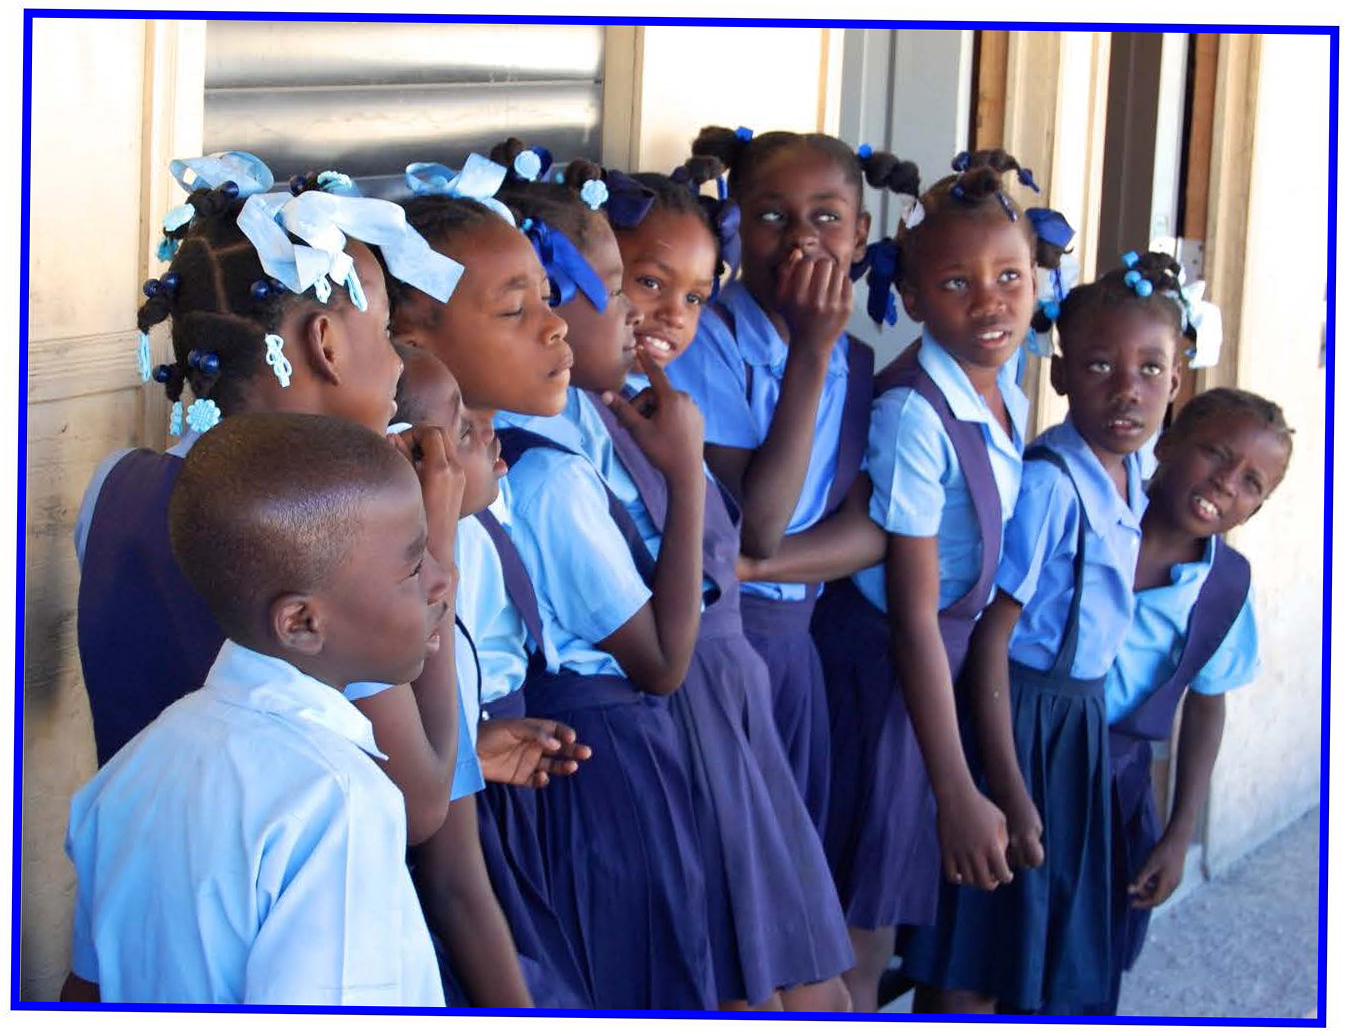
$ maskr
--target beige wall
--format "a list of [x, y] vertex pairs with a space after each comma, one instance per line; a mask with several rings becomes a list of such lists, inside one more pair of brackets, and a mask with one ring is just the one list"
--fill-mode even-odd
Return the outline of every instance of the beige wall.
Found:
[[[195, 154], [200, 146], [201, 25], [123, 21], [37, 20], [33, 32], [32, 222], [29, 311], [27, 567], [25, 588], [24, 777], [22, 833], [21, 994], [26, 998], [53, 998], [66, 973], [74, 872], [61, 853], [70, 794], [95, 768], [87, 700], [83, 690], [76, 645], [75, 603], [78, 578], [70, 534], [85, 485], [96, 463], [115, 446], [165, 443], [166, 406], [160, 393], [143, 387], [135, 370], [135, 319], [140, 283], [150, 272], [147, 249], [169, 200], [168, 152]], [[180, 88], [196, 83], [195, 104], [181, 109], [174, 103]], [[67, 183], [83, 169], [87, 187], [72, 192]], [[165, 339], [156, 336], [156, 350], [166, 352]]]
[[1216, 873], [1318, 801], [1320, 785], [1324, 479], [1326, 373], [1318, 365], [1327, 270], [1328, 43], [1321, 38], [1269, 35], [1261, 37], [1252, 145], [1243, 290], [1237, 354], [1237, 384], [1281, 403], [1295, 432], [1294, 459], [1285, 481], [1257, 516], [1231, 538], [1252, 560], [1264, 670], [1256, 683], [1229, 696], [1226, 734], [1214, 778], [1207, 830], [1207, 868]]

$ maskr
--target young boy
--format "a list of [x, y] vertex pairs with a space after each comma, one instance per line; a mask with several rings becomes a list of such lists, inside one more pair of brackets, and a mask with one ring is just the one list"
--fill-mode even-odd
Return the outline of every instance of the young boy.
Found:
[[185, 461], [170, 502], [169, 525], [173, 555], [228, 637], [202, 688], [175, 702], [123, 749], [73, 798], [66, 848], [78, 875], [71, 979], [62, 998], [138, 1002], [441, 1006], [444, 1000], [435, 956], [405, 862], [406, 812], [398, 789], [371, 759], [379, 754], [370, 722], [342, 695], [341, 686], [358, 681], [405, 683], [417, 678], [428, 655], [446, 646], [457, 572], [443, 569], [427, 549], [427, 521], [417, 475], [407, 460], [377, 434], [352, 423], [315, 415], [251, 414], [228, 418], [199, 440]]

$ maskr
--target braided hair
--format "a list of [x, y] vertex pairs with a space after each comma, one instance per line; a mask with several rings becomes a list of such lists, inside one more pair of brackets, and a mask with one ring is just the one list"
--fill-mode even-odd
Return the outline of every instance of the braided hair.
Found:
[[1024, 210], [1006, 191], [1005, 175], [1014, 171], [1021, 184], [1037, 189], [1030, 172], [1005, 150], [999, 148], [958, 154], [952, 162], [954, 173], [941, 178], [919, 196], [923, 217], [914, 225], [900, 224], [895, 237], [902, 256], [902, 275], [909, 278], [919, 262], [920, 240], [927, 237], [941, 223], [950, 218], [979, 218], [1000, 217], [1021, 226], [1026, 236], [1034, 263], [1049, 270], [1059, 268], [1064, 249], [1053, 245], [1038, 235]]
[[760, 166], [776, 153], [794, 147], [806, 147], [827, 156], [841, 169], [847, 181], [855, 186], [859, 200], [858, 207], [863, 208], [863, 184], [900, 194], [915, 195], [919, 189], [919, 171], [916, 165], [892, 154], [863, 147], [857, 152], [840, 139], [826, 134], [776, 131], [753, 135], [719, 126], [707, 126], [702, 129], [691, 146], [693, 156], [717, 158], [728, 171], [728, 191], [731, 196], [742, 196], [749, 188]]
[[587, 181], [604, 179], [603, 167], [586, 159], [571, 160], [566, 166], [559, 179], [531, 181], [521, 178], [511, 170], [518, 155], [529, 148], [515, 136], [493, 146], [488, 158], [510, 170], [496, 197], [511, 208], [520, 224], [526, 219], [544, 222], [564, 234], [583, 252], [591, 241], [595, 218], [602, 217], [582, 200], [581, 191]]
[[[669, 175], [649, 172], [634, 173], [631, 178], [651, 192], [653, 198], [650, 210], [693, 217], [704, 226], [715, 243], [717, 260], [714, 276], [717, 286], [730, 270], [730, 260], [726, 253], [726, 240], [721, 236], [718, 226], [727, 203], [733, 203], [702, 194], [699, 188], [706, 183], [718, 180], [727, 171], [720, 159], [709, 156], [692, 156]], [[619, 235], [635, 227], [614, 224], [613, 228]]]
[[[1061, 303], [1056, 321], [1063, 344], [1072, 327], [1088, 315], [1125, 309], [1141, 311], [1165, 323], [1172, 330], [1175, 340], [1185, 337], [1194, 344], [1197, 331], [1191, 322], [1188, 303], [1183, 294], [1180, 265], [1172, 256], [1159, 252], [1147, 252], [1137, 255], [1133, 252], [1124, 258], [1124, 264], [1092, 282], [1076, 286]], [[1049, 310], [1039, 309], [1034, 318], [1034, 329], [1040, 332], [1050, 328], [1052, 321]]]
[[[226, 415], [242, 399], [246, 384], [266, 368], [264, 336], [277, 331], [285, 315], [297, 306], [324, 308], [315, 296], [295, 294], [265, 273], [253, 244], [240, 229], [237, 221], [243, 205], [233, 184], [227, 182], [214, 189], [200, 188], [186, 199], [195, 212], [191, 220], [168, 234], [179, 245], [166, 273], [145, 283], [147, 298], [137, 312], [137, 327], [144, 333], [165, 320], [170, 319], [174, 361], [154, 369], [154, 378], [163, 384], [170, 401], [179, 402], [186, 385], [196, 398], [211, 398]], [[351, 301], [344, 284], [334, 284], [328, 305]]]
[[1278, 404], [1255, 393], [1237, 388], [1219, 387], [1196, 394], [1182, 407], [1165, 433], [1166, 438], [1179, 439], [1200, 423], [1213, 418], [1227, 420], [1232, 416], [1243, 415], [1256, 420], [1261, 427], [1271, 432], [1285, 445], [1287, 464], [1293, 448], [1293, 431], [1286, 422], [1283, 410]]

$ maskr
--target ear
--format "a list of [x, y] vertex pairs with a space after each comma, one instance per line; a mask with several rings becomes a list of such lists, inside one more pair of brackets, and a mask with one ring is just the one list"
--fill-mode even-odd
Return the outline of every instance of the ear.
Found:
[[1065, 396], [1067, 392], [1064, 359], [1063, 355], [1053, 354], [1050, 360], [1050, 381], [1053, 388], [1059, 396]]
[[1156, 462], [1161, 463], [1167, 461], [1171, 454], [1172, 448], [1171, 438], [1166, 431], [1161, 430], [1155, 445], [1154, 451], [1154, 455]]
[[924, 322], [923, 311], [919, 302], [918, 293], [909, 281], [904, 280], [899, 286], [899, 294], [902, 300], [903, 306], [908, 316], [915, 322]]
[[338, 366], [341, 344], [339, 325], [328, 311], [316, 311], [305, 321], [301, 334], [303, 351], [315, 378], [321, 382], [336, 386], [340, 384], [341, 378]]
[[325, 645], [325, 619], [320, 605], [312, 595], [290, 592], [278, 596], [270, 605], [268, 628], [275, 642], [285, 650], [307, 656], [317, 656]]
[[863, 260], [866, 250], [872, 219], [870, 212], [862, 210], [857, 218], [855, 242], [851, 260], [853, 264]]
[[1171, 378], [1170, 391], [1168, 396], [1168, 400], [1171, 404], [1176, 397], [1181, 386], [1182, 378], [1182, 370], [1180, 362], [1175, 360], [1171, 372]]

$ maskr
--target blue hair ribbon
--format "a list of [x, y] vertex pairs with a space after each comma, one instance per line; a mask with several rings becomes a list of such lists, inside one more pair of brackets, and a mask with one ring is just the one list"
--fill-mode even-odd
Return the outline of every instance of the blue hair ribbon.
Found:
[[896, 288], [899, 269], [900, 249], [895, 239], [883, 238], [868, 245], [864, 257], [851, 266], [850, 275], [853, 281], [867, 272], [866, 283], [868, 288], [867, 311], [876, 326], [893, 325], [897, 322]]
[[442, 164], [433, 162], [416, 162], [408, 165], [405, 174], [406, 184], [413, 194], [446, 196], [474, 200], [489, 208], [514, 226], [514, 216], [507, 206], [495, 198], [509, 171], [477, 153], [470, 153], [461, 170], [456, 171]]
[[[730, 199], [722, 199], [708, 204], [712, 226], [716, 236], [720, 259], [725, 263], [730, 277], [737, 271], [741, 260], [741, 239], [739, 233], [741, 225], [741, 210], [738, 204]], [[711, 300], [718, 296], [721, 284], [721, 275], [717, 272], [712, 285]]]
[[[421, 235], [406, 222], [404, 208], [387, 200], [340, 196], [319, 191], [309, 191], [298, 196], [259, 194], [248, 198], [238, 219], [239, 227], [256, 248], [265, 273], [299, 294], [323, 279], [346, 284], [357, 307], [363, 296], [352, 260], [345, 250], [347, 236], [379, 248], [390, 275], [445, 303], [464, 272], [461, 264], [433, 250]], [[304, 243], [294, 243], [289, 234], [299, 237]]]
[[1062, 250], [1068, 247], [1075, 234], [1073, 229], [1062, 214], [1053, 209], [1042, 207], [1029, 207], [1025, 213], [1033, 227], [1037, 236], [1052, 246]]
[[274, 177], [267, 165], [254, 155], [241, 151], [225, 151], [188, 159], [174, 159], [170, 161], [170, 172], [188, 194], [200, 188], [216, 189], [228, 180], [234, 182], [238, 188], [238, 198], [245, 198], [270, 190], [274, 184]]
[[610, 223], [617, 228], [630, 229], [641, 223], [653, 205], [655, 197], [653, 191], [644, 186], [632, 177], [618, 170], [607, 170], [604, 175], [608, 193], [605, 209]]
[[354, 197], [362, 196], [358, 188], [349, 176], [341, 172], [333, 170], [328, 170], [317, 175], [316, 181], [320, 190], [337, 196]]
[[573, 242], [560, 231], [537, 219], [527, 219], [521, 229], [530, 241], [552, 285], [551, 305], [555, 307], [568, 303], [578, 291], [584, 294], [598, 311], [606, 310], [608, 291], [602, 280]]

